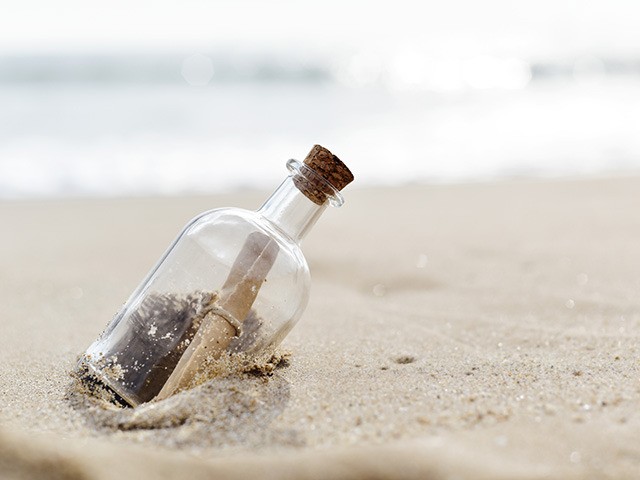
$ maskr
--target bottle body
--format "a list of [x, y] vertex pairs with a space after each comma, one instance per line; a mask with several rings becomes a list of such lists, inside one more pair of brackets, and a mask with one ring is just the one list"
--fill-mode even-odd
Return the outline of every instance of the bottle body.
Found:
[[[100, 337], [88, 349], [83, 359], [90, 371], [131, 405], [136, 405], [153, 399], [159, 394], [205, 323], [215, 318], [225, 338], [219, 352], [257, 354], [278, 345], [300, 317], [308, 301], [310, 282], [309, 270], [298, 243], [260, 213], [230, 208], [209, 211], [197, 217], [188, 224], [157, 265], [133, 294]], [[245, 289], [236, 287], [243, 282], [239, 275], [244, 277]]]

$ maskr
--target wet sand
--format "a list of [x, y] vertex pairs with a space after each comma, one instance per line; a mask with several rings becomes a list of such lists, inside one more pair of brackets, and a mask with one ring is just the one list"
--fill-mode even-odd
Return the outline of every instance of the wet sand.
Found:
[[281, 348], [291, 354], [289, 362], [275, 369], [272, 376], [243, 375], [227, 377], [161, 402], [127, 412], [105, 409], [74, 396], [70, 374], [78, 355], [91, 343], [186, 222], [202, 210], [229, 205], [256, 208], [267, 193], [169, 199], [82, 200], [1, 203], [0, 214], [5, 233], [0, 240], [0, 440], [0, 473], [6, 478], [150, 478], [187, 476], [201, 478], [452, 478], [636, 478], [640, 467], [640, 270], [639, 177], [567, 181], [516, 181], [491, 184], [412, 187], [345, 191], [345, 207], [327, 212], [304, 242], [313, 280], [312, 298], [303, 317]]

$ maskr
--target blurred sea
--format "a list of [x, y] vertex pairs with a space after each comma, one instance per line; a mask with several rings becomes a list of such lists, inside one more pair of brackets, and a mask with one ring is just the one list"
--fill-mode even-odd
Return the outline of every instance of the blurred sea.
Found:
[[533, 62], [510, 58], [432, 59], [408, 55], [389, 61], [358, 55], [337, 63], [321, 59], [293, 61], [280, 58], [230, 58], [220, 53], [204, 56], [33, 56], [0, 58], [0, 198], [14, 198], [212, 193], [247, 188], [270, 188], [287, 174], [283, 164], [289, 157], [301, 158], [315, 142], [326, 145], [351, 165], [360, 185], [472, 181], [519, 176], [554, 176], [640, 172], [640, 60], [586, 57]]

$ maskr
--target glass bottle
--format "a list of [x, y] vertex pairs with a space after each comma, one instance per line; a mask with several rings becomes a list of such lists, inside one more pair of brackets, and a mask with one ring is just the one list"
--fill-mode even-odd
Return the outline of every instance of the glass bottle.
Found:
[[112, 391], [120, 401], [133, 406], [155, 399], [162, 399], [191, 386], [203, 364], [224, 354], [235, 353], [257, 356], [278, 345], [296, 323], [306, 306], [309, 297], [310, 279], [308, 267], [299, 244], [329, 204], [338, 207], [344, 202], [340, 190], [353, 180], [351, 172], [336, 156], [317, 144], [302, 163], [290, 159], [287, 164], [290, 174], [258, 211], [227, 208], [212, 210], [199, 215], [189, 223], [97, 340], [88, 348], [80, 362], [91, 381], [97, 381]]

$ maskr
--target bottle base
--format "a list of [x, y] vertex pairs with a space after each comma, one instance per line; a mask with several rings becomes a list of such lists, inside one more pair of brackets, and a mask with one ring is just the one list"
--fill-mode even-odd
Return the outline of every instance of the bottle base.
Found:
[[97, 392], [101, 390], [107, 393], [107, 395], [96, 395], [108, 401], [116, 406], [123, 408], [133, 408], [138, 405], [138, 402], [134, 402], [118, 392], [102, 374], [98, 371], [89, 363], [85, 361], [81, 361], [78, 367], [78, 377], [80, 382], [91, 392]]

